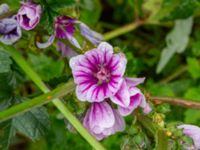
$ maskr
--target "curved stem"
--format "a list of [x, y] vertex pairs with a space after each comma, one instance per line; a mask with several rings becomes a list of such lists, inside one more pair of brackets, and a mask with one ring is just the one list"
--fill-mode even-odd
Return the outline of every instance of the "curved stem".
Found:
[[112, 31], [108, 32], [104, 34], [104, 40], [109, 40], [116, 37], [131, 31], [136, 29], [138, 27], [144, 23], [143, 21], [138, 21], [131, 23], [121, 27]]
[[50, 92], [47, 93], [39, 96], [30, 100], [25, 101], [19, 104], [13, 106], [5, 110], [0, 112], [0, 122], [7, 120], [11, 118], [15, 117], [15, 116], [28, 111], [34, 108], [45, 104], [49, 102], [51, 102], [51, 100], [56, 98], [61, 97], [70, 93], [74, 90], [74, 83], [71, 81], [67, 83], [59, 87], [58, 87]]
[[[80, 134], [84, 137], [87, 142], [97, 150], [105, 150], [105, 148], [89, 133], [82, 125], [79, 121], [69, 110], [61, 100], [57, 98], [52, 101], [53, 103], [59, 110], [64, 116], [65, 118], [69, 120], [69, 121]], [[49, 92], [50, 91], [46, 85], [43, 82], [37, 73], [35, 73], [32, 69], [27, 63], [24, 59], [17, 51], [14, 47], [10, 46], [5, 46], [7, 45], [0, 44], [12, 57], [26, 74], [30, 77], [33, 82], [45, 93]]]
[[154, 97], [150, 97], [148, 98], [149, 100], [154, 102], [158, 104], [161, 103], [169, 103], [169, 104], [183, 107], [188, 108], [196, 109], [200, 109], [200, 102], [197, 102], [189, 100], [177, 98], [171, 97], [162, 97], [156, 96]]

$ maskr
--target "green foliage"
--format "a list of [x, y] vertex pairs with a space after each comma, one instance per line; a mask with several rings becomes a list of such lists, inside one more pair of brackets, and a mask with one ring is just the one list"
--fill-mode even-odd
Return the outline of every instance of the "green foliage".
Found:
[[161, 0], [159, 1], [163, 1], [161, 6], [158, 12], [155, 14], [153, 19], [155, 20], [159, 20], [166, 21], [180, 19], [185, 19], [191, 16], [195, 11], [198, 7], [199, 5], [199, 1], [197, 0]]
[[[179, 0], [178, 4], [176, 0], [172, 0], [172, 2], [175, 6], [173, 10], [171, 11], [170, 12], [169, 16], [167, 16], [164, 18], [163, 19], [169, 20], [180, 19], [184, 19], [190, 17], [194, 12], [197, 7], [199, 2], [196, 0]], [[168, 3], [168, 0], [165, 0], [165, 3]]]
[[44, 81], [48, 81], [53, 78], [58, 77], [62, 74], [64, 67], [64, 62], [60, 60], [56, 60], [58, 61], [52, 59], [52, 58], [47, 56], [43, 54], [38, 55], [30, 54], [29, 55], [29, 59], [31, 63], [31, 64], [36, 72], [39, 74]]
[[177, 53], [181, 53], [186, 49], [191, 31], [193, 22], [193, 19], [191, 18], [187, 18], [189, 19], [181, 20], [176, 21], [175, 26], [171, 32], [167, 35], [166, 40], [166, 44], [167, 46], [162, 50], [161, 57], [156, 70], [157, 73], [160, 73], [174, 54]]
[[12, 62], [8, 54], [1, 50], [0, 51], [0, 73], [4, 73], [9, 71], [10, 70], [10, 66]]
[[13, 94], [14, 87], [16, 84], [16, 80], [15, 76], [13, 72], [9, 72], [7, 73], [0, 73], [0, 84], [1, 82], [0, 87], [0, 110], [2, 110], [8, 107], [13, 104], [13, 96], [14, 92]]
[[[185, 117], [184, 121], [187, 123], [200, 125], [200, 114], [198, 110], [189, 109], [185, 111], [185, 114], [184, 112]], [[184, 97], [188, 99], [193, 99], [191, 100], [199, 101], [200, 103], [200, 87], [195, 88], [197, 87], [193, 88], [187, 89], [189, 90], [185, 93]]]
[[159, 96], [157, 95], [162, 96], [174, 96], [174, 92], [173, 91], [168, 85], [162, 84], [151, 84], [153, 83], [149, 81], [147, 84], [148, 88], [148, 91], [151, 92], [152, 95]]
[[88, 150], [92, 148], [77, 134], [75, 134], [67, 130], [63, 120], [59, 120], [55, 118], [55, 119], [52, 120], [53, 124], [52, 125], [51, 131], [49, 131], [46, 137], [46, 140], [47, 150], [64, 150], [69, 148], [78, 149], [83, 149]]
[[14, 132], [14, 128], [12, 122], [12, 120], [8, 120], [8, 121], [1, 123], [0, 124], [0, 149], [3, 150], [7, 150], [9, 146], [10, 142], [13, 137]]
[[25, 113], [14, 118], [13, 122], [14, 126], [17, 130], [18, 131], [25, 135], [29, 138], [34, 141], [38, 139], [46, 133], [50, 128], [50, 124], [49, 120], [48, 115], [44, 107], [39, 107], [41, 108], [36, 108], [31, 110], [31, 111]]
[[192, 77], [192, 78], [196, 79], [194, 78], [199, 78], [200, 76], [200, 66], [198, 60], [194, 58], [187, 58], [188, 67], [188, 71]]
[[60, 9], [64, 7], [68, 7], [76, 4], [76, 0], [61, 0], [57, 1], [53, 0], [47, 0], [47, 4], [54, 9]]

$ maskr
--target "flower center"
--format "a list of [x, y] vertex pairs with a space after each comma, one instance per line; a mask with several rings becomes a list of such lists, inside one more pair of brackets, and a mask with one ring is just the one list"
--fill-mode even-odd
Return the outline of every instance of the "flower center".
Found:
[[99, 68], [97, 73], [96, 74], [97, 80], [98, 78], [98, 83], [100, 84], [104, 82], [109, 82], [110, 78], [110, 76], [111, 76], [109, 71], [108, 71], [102, 64]]

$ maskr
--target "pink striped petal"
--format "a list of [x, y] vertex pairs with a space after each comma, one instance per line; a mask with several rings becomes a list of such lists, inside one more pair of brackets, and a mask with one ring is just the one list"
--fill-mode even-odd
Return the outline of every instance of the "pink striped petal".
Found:
[[119, 115], [118, 111], [117, 110], [113, 110], [110, 105], [106, 102], [103, 102], [99, 103], [93, 103], [92, 105], [87, 112], [84, 118], [83, 123], [84, 127], [94, 136], [95, 136], [97, 140], [101, 140], [106, 137], [115, 133], [119, 131], [123, 131], [125, 128], [125, 123], [123, 117]]
[[119, 105], [120, 106], [124, 107], [128, 107], [130, 103], [130, 96], [128, 87], [125, 81], [126, 80], [124, 80], [121, 85], [118, 91], [115, 95], [110, 98], [112, 102], [113, 102]]
[[[70, 59], [70, 65], [74, 79], [74, 80], [77, 85], [77, 94], [81, 94], [82, 95], [77, 95], [78, 98], [81, 98], [81, 100], [85, 99], [86, 101], [93, 102], [100, 102], [107, 98], [108, 98], [114, 95], [118, 90], [119, 89], [123, 79], [123, 75], [126, 67], [126, 58], [121, 55], [117, 54], [113, 54], [113, 51], [112, 46], [107, 43], [104, 42], [99, 45], [97, 49], [93, 49], [87, 52], [83, 55], [79, 55], [74, 57]], [[87, 91], [83, 88], [87, 86]]]

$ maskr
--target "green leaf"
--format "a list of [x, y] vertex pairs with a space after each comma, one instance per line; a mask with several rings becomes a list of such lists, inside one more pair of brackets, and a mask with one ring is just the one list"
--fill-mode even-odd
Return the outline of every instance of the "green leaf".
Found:
[[12, 120], [8, 120], [8, 121], [1, 123], [0, 124], [0, 149], [3, 150], [7, 150], [11, 141], [11, 140], [15, 134], [15, 131], [13, 127]]
[[17, 130], [25, 135], [34, 141], [41, 137], [41, 136], [45, 134], [45, 130], [46, 132], [50, 127], [50, 123], [48, 115], [44, 107], [42, 107], [33, 109], [32, 110], [14, 118], [14, 125]]
[[10, 70], [10, 66], [12, 63], [12, 62], [8, 54], [5, 52], [1, 50], [0, 51], [0, 73], [5, 73], [9, 71]]
[[200, 57], [200, 41], [198, 38], [198, 41], [193, 42], [192, 45], [192, 54], [197, 57]]
[[184, 98], [194, 100], [200, 100], [200, 87], [192, 87], [194, 88], [190, 88], [185, 92], [184, 97]]
[[147, 84], [149, 92], [153, 95], [156, 96], [174, 96], [174, 92], [173, 91], [171, 87], [170, 89], [170, 86], [166, 84], [156, 84], [149, 81], [148, 82]]
[[189, 109], [185, 111], [184, 114], [185, 118], [184, 116], [184, 123], [193, 124], [200, 124], [200, 115], [199, 110]]
[[13, 102], [14, 101], [13, 96], [13, 91], [16, 84], [16, 80], [15, 76], [13, 72], [10, 72], [6, 73], [0, 73], [0, 111], [10, 106]]
[[53, 58], [47, 56], [43, 54], [37, 55], [29, 54], [28, 57], [29, 55], [29, 59], [31, 63], [31, 64], [36, 72], [41, 76], [42, 80], [47, 81], [56, 77], [58, 77], [62, 74], [64, 67], [64, 62], [62, 61], [56, 61], [52, 59]]
[[193, 15], [194, 11], [198, 8], [198, 0], [163, 0], [163, 1], [162, 5], [157, 13], [150, 19], [159, 20], [166, 21], [180, 19], [185, 19]]
[[175, 53], [182, 53], [186, 48], [188, 43], [189, 37], [190, 34], [192, 29], [193, 20], [190, 16], [190, 18], [183, 20], [177, 20], [175, 24], [175, 26], [169, 34], [167, 35], [166, 39], [166, 43], [167, 45], [162, 51], [160, 60], [157, 66], [156, 72], [159, 73], [160, 73], [167, 64], [172, 57]]
[[[186, 123], [195, 124], [200, 123], [200, 115], [199, 110], [187, 109], [184, 113], [185, 119], [184, 117], [184, 122]], [[188, 89], [184, 95], [184, 98], [189, 99], [196, 101], [200, 101], [200, 87], [195, 87]]]
[[[177, 4], [175, 8], [174, 6], [174, 9], [170, 12], [169, 16], [167, 16], [164, 18], [162, 19], [167, 20], [181, 19], [185, 19], [191, 16], [191, 14], [192, 16], [194, 12], [197, 7], [198, 2], [196, 1], [198, 0], [179, 0], [179, 1], [178, 5], [177, 2], [174, 2]], [[174, 0], [176, 1], [177, 1], [178, 0]]]
[[193, 78], [199, 78], [200, 76], [200, 65], [197, 59], [193, 58], [187, 58], [188, 70], [188, 71], [192, 77]]

